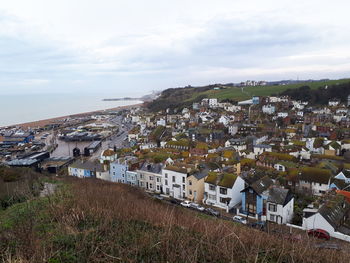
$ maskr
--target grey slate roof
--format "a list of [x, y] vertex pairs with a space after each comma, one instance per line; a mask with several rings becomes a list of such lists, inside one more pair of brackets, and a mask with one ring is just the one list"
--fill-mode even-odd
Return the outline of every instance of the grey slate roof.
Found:
[[158, 163], [159, 164], [153, 163], [151, 163], [145, 162], [140, 169], [140, 170], [149, 172], [159, 174], [161, 173], [163, 167], [162, 164]]
[[86, 161], [84, 162], [80, 160], [77, 161], [70, 165], [70, 167], [75, 168], [87, 170], [93, 171], [102, 172], [104, 171], [103, 166], [102, 164], [89, 161]]
[[340, 195], [336, 195], [322, 206], [319, 210], [319, 212], [331, 226], [335, 228], [335, 230], [348, 235], [350, 234], [350, 204], [346, 201], [344, 197]]
[[270, 187], [273, 183], [272, 179], [267, 176], [266, 176], [253, 183], [251, 186], [258, 194], [261, 194]]
[[286, 204], [291, 200], [291, 196], [289, 194], [289, 190], [278, 187], [274, 187], [269, 190], [269, 193], [267, 201], [282, 205], [284, 206]]

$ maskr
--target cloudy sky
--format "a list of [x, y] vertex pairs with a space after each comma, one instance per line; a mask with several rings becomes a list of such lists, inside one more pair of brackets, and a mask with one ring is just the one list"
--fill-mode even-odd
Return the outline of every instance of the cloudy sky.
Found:
[[338, 78], [349, 77], [350, 63], [350, 21], [349, 16], [350, 2], [346, 0], [325, 1], [321, 0], [280, 0], [276, 1], [268, 0], [227, 0], [126, 0], [62, 0], [58, 1], [36, 0], [12, 0], [0, 2], [0, 93], [7, 94], [87, 92], [120, 95], [131, 95], [144, 94], [150, 91], [186, 85], [199, 85], [213, 83], [238, 82], [248, 79], [262, 80], [324, 78]]

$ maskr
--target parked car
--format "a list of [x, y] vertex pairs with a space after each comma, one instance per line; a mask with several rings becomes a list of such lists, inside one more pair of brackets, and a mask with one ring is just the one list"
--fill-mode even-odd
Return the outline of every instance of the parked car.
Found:
[[174, 198], [171, 198], [170, 201], [170, 203], [177, 205], [179, 205], [181, 202], [178, 200]]
[[265, 231], [265, 222], [260, 221], [256, 221], [258, 222], [255, 222], [249, 225], [252, 226], [250, 227], [263, 231]]
[[162, 196], [158, 195], [153, 195], [154, 198], [159, 200], [163, 200], [164, 198]]
[[191, 203], [190, 205], [190, 209], [191, 208], [201, 211], [204, 211], [206, 209], [204, 207], [200, 206], [200, 205], [195, 203]]
[[311, 236], [316, 237], [321, 239], [330, 240], [330, 235], [326, 230], [320, 229], [310, 229], [312, 230], [308, 230], [308, 235]]
[[234, 222], [240, 223], [243, 224], [247, 224], [247, 220], [244, 218], [240, 216], [237, 215], [232, 218]]
[[206, 208], [205, 210], [208, 214], [219, 217], [220, 216], [220, 212], [211, 208]]
[[190, 201], [186, 200], [180, 203], [180, 204], [185, 207], [189, 207], [188, 208], [190, 207], [192, 203]]

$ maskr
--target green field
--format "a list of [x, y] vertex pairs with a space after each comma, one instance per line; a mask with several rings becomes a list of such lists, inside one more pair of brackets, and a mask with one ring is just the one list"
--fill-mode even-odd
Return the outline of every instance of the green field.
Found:
[[204, 94], [208, 97], [213, 98], [218, 98], [219, 100], [230, 99], [238, 101], [242, 100], [249, 99], [253, 96], [268, 96], [274, 94], [278, 94], [288, 89], [293, 89], [298, 88], [302, 86], [308, 86], [312, 89], [317, 89], [326, 85], [330, 86], [333, 85], [350, 82], [350, 79], [344, 79], [340, 80], [330, 80], [326, 81], [308, 82], [295, 84], [272, 86], [258, 86], [244, 87], [244, 94], [240, 87], [229, 87], [224, 89], [218, 90], [210, 90], [205, 92], [199, 93], [194, 93], [192, 98], [189, 100], [192, 100], [199, 96]]

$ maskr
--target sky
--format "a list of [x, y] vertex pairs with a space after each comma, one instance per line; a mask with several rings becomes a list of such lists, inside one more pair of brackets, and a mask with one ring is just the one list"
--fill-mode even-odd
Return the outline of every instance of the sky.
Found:
[[349, 77], [350, 63], [349, 33], [350, 27], [348, 11], [350, 7], [350, 0], [302, 0], [227, 0], [130, 0], [126, 1], [114, 0], [30, 0], [1, 1], [0, 8], [0, 94], [75, 93], [101, 93], [113, 96], [135, 96], [147, 94], [149, 91], [189, 85], [193, 86], [217, 83], [239, 82], [250, 79], [259, 80], [342, 78]]

